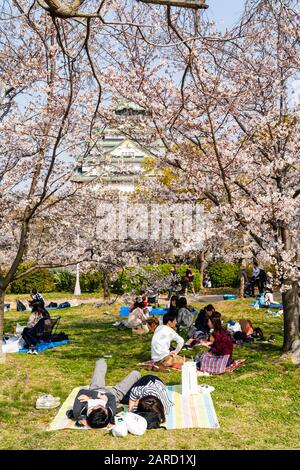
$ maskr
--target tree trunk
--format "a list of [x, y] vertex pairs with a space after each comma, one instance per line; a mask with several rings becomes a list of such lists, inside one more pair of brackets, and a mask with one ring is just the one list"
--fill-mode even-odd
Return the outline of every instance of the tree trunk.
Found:
[[109, 279], [109, 273], [105, 272], [103, 274], [103, 291], [104, 299], [110, 299]]
[[205, 253], [204, 251], [200, 251], [197, 260], [197, 268], [199, 269], [200, 273], [200, 289], [203, 289], [204, 270], [205, 268]]
[[4, 358], [2, 351], [2, 344], [4, 328], [4, 299], [5, 291], [2, 289], [0, 289], [0, 365]]
[[299, 290], [297, 284], [298, 283], [292, 283], [292, 288], [282, 294], [283, 303], [284, 319], [284, 338], [283, 351], [288, 352], [292, 350], [293, 343], [299, 339], [299, 299], [298, 294]]
[[245, 278], [243, 274], [243, 272], [241, 272], [240, 279], [239, 294], [239, 298], [243, 299], [244, 298], [245, 282]]

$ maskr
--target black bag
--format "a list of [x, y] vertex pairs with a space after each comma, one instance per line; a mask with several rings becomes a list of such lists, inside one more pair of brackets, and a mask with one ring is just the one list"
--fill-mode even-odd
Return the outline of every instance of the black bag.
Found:
[[68, 335], [63, 332], [59, 333], [51, 335], [51, 342], [58, 342], [62, 341], [67, 340], [69, 339]]
[[158, 414], [155, 412], [150, 412], [136, 411], [135, 413], [140, 416], [141, 416], [146, 419], [147, 423], [147, 429], [152, 429], [165, 428], [160, 425], [160, 420]]
[[252, 336], [252, 338], [260, 339], [262, 340], [264, 339], [264, 335], [262, 330], [260, 329], [262, 328], [256, 327], [258, 328], [254, 328], [254, 330], [251, 336]]
[[26, 306], [19, 300], [17, 300], [17, 311], [26, 311]]

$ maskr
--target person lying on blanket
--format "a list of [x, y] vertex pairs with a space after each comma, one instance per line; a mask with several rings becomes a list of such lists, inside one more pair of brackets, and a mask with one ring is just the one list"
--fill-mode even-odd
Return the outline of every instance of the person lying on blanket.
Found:
[[[182, 365], [184, 362], [184, 358], [177, 355], [182, 348], [184, 343], [184, 339], [176, 333], [177, 320], [175, 316], [169, 313], [168, 313], [163, 316], [163, 324], [157, 327], [152, 338], [151, 347], [151, 358], [157, 365], [161, 365], [165, 367], [168, 367], [176, 365]], [[171, 341], [175, 341], [178, 345], [174, 351], [170, 351]]]
[[165, 422], [166, 417], [169, 413], [171, 408], [174, 404], [168, 397], [166, 386], [160, 378], [154, 375], [149, 374], [140, 378], [132, 387], [124, 398], [122, 402], [128, 404], [128, 411], [140, 414], [148, 420], [147, 418], [155, 414], [157, 418], [157, 422], [160, 424]]
[[105, 378], [107, 369], [107, 365], [105, 359], [99, 359], [96, 363], [89, 389], [81, 389], [74, 400], [73, 409], [67, 412], [68, 418], [76, 421], [78, 425], [84, 426], [88, 426], [92, 428], [103, 428], [110, 424], [114, 424], [114, 417], [118, 410], [117, 403], [121, 403], [124, 397], [134, 384], [142, 377], [138, 371], [133, 371], [129, 374], [120, 382], [113, 386], [105, 386]]
[[233, 347], [233, 342], [230, 336], [227, 332], [223, 327], [221, 321], [221, 315], [219, 312], [215, 312], [208, 318], [208, 324], [209, 328], [213, 331], [209, 341], [203, 341], [199, 344], [206, 346], [210, 348], [210, 352], [216, 356], [222, 356], [229, 355], [229, 359], [227, 365], [228, 367], [233, 361], [232, 357]]

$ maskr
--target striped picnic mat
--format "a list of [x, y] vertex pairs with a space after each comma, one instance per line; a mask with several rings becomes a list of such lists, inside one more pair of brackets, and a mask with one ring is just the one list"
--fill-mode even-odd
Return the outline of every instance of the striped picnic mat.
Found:
[[181, 396], [181, 385], [167, 386], [169, 399], [175, 404], [171, 409], [171, 411], [167, 417], [166, 425], [167, 429], [205, 428], [219, 428], [219, 425], [214, 406], [210, 393], [201, 393], [193, 395], [189, 395]]
[[[210, 393], [200, 393], [196, 395], [181, 396], [181, 385], [174, 385], [172, 386], [167, 386], [168, 394], [170, 399], [174, 404], [167, 418], [165, 425], [168, 430], [175, 429], [198, 428], [220, 428]], [[70, 394], [63, 404], [58, 413], [48, 427], [46, 431], [52, 431], [64, 429], [90, 429], [85, 427], [77, 427], [74, 421], [67, 418], [66, 411], [72, 407], [75, 398], [81, 387], [76, 387]]]

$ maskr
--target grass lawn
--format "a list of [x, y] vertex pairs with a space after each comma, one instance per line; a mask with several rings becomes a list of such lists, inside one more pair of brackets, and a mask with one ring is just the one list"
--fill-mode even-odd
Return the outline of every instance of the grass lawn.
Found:
[[[34, 406], [37, 396], [47, 392], [64, 400], [74, 387], [89, 383], [95, 361], [104, 354], [111, 354], [112, 358], [108, 360], [107, 384], [113, 384], [121, 379], [141, 361], [149, 359], [151, 336], [132, 336], [130, 332], [118, 330], [111, 325], [118, 317], [118, 306], [97, 309], [89, 305], [58, 311], [62, 315], [61, 329], [71, 337], [72, 343], [66, 346], [47, 351], [37, 356], [22, 354], [7, 354], [5, 364], [0, 364], [0, 449], [125, 449], [129, 450], [250, 449], [299, 449], [300, 414], [299, 407], [299, 370], [291, 363], [278, 362], [282, 337], [282, 318], [268, 318], [262, 310], [256, 311], [249, 306], [250, 300], [220, 302], [216, 305], [224, 320], [246, 318], [251, 319], [255, 326], [260, 326], [266, 335], [275, 334], [277, 341], [273, 344], [259, 345], [259, 350], [248, 347], [235, 347], [234, 358], [246, 358], [246, 364], [231, 374], [199, 378], [198, 382], [211, 384], [216, 388], [212, 395], [221, 429], [213, 430], [180, 430], [176, 431], [152, 430], [140, 437], [129, 435], [125, 439], [114, 438], [106, 431], [88, 431], [72, 430], [45, 432], [47, 426], [58, 410], [36, 410]], [[12, 331], [16, 322], [24, 323], [29, 314], [10, 312], [5, 314], [5, 332]], [[180, 383], [181, 378], [180, 372], [158, 374], [167, 384]], [[150, 372], [142, 370], [144, 375]]]

